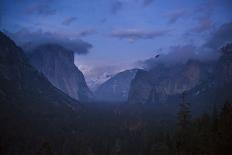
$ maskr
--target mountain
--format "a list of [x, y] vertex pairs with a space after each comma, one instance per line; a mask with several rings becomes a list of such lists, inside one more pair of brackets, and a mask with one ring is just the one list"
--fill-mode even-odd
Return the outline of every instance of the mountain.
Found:
[[134, 79], [132, 80], [129, 92], [128, 98], [128, 102], [132, 104], [138, 103], [141, 104], [150, 104], [155, 106], [156, 108], [160, 106], [164, 107], [165, 109], [169, 109], [170, 112], [176, 111], [181, 100], [181, 95], [185, 92], [187, 101], [191, 103], [191, 108], [194, 114], [201, 114], [205, 112], [212, 112], [212, 109], [216, 107], [220, 108], [225, 101], [231, 101], [232, 99], [232, 44], [229, 44], [221, 49], [221, 55], [218, 60], [204, 62], [197, 60], [190, 60], [183, 64], [170, 65], [158, 64], [151, 69], [147, 71], [143, 70], [138, 71]]
[[96, 95], [97, 100], [103, 101], [116, 102], [120, 102], [127, 101], [130, 84], [132, 80], [135, 76], [138, 70], [139, 69], [133, 69], [131, 70], [127, 70], [119, 73], [115, 75], [105, 82], [99, 86], [95, 92], [95, 97]]
[[[14, 42], [5, 35], [0, 32], [0, 123], [1, 121], [0, 130], [0, 153], [9, 152], [5, 154], [15, 154], [15, 152], [21, 152], [21, 154], [34, 154], [29, 151], [35, 150], [39, 150], [42, 144], [45, 142], [55, 141], [56, 142], [61, 141], [66, 137], [70, 137], [70, 133], [74, 133], [78, 130], [75, 126], [79, 119], [79, 115], [82, 110], [82, 105], [56, 88], [41, 74], [33, 67], [29, 63], [21, 48], [17, 47]], [[60, 146], [56, 145], [58, 151]]]
[[158, 65], [148, 71], [141, 71], [137, 73], [133, 81], [132, 79], [131, 87], [129, 93], [129, 99], [128, 99], [130, 103], [139, 103], [143, 104], [150, 103], [163, 103], [167, 102], [168, 97], [183, 93], [183, 92], [188, 91], [192, 89], [205, 80], [208, 80], [209, 76], [212, 71], [212, 65], [203, 63], [199, 61], [189, 60], [186, 64], [172, 65], [173, 66]]
[[87, 101], [91, 99], [92, 97], [92, 93], [89, 89], [86, 83], [84, 76], [80, 70], [75, 66], [74, 61], [74, 53], [57, 44], [44, 44], [37, 47], [32, 51], [30, 53], [29, 58], [32, 65], [40, 72], [45, 75], [50, 82], [56, 87], [62, 91], [75, 99], [83, 101]]
[[[100, 72], [94, 75], [87, 75], [86, 80], [87, 83], [90, 89], [94, 92], [96, 91], [99, 86], [114, 76], [116, 74], [110, 73], [109, 74], [106, 70], [106, 72]], [[92, 72], [92, 70], [89, 71]]]

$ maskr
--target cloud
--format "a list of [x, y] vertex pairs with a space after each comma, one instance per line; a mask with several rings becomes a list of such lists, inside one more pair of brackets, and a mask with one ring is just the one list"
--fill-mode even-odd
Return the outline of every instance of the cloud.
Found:
[[52, 6], [51, 2], [53, 1], [51, 0], [45, 0], [35, 3], [32, 4], [27, 7], [27, 13], [30, 14], [35, 14], [47, 16], [50, 15], [54, 15], [56, 13], [56, 9], [52, 8], [51, 6]]
[[75, 17], [67, 17], [67, 18], [63, 20], [62, 25], [63, 25], [67, 26], [73, 23], [77, 18]]
[[59, 33], [45, 32], [41, 30], [36, 31], [32, 32], [24, 28], [24, 29], [14, 33], [6, 32], [13, 40], [27, 52], [28, 52], [32, 49], [42, 44], [51, 43], [59, 44], [60, 45], [78, 54], [87, 54], [93, 46], [91, 44], [84, 41], [76, 37], [75, 39], [73, 36], [68, 37], [70, 36], [69, 35], [65, 33]]
[[145, 7], [150, 5], [155, 1], [153, 0], [114, 0], [111, 6], [111, 12], [112, 14], [116, 14], [123, 9], [125, 3], [129, 3], [127, 2], [134, 3], [139, 3], [141, 2], [144, 7], [145, 5]]
[[146, 69], [150, 69], [158, 64], [172, 65], [177, 64], [183, 64], [187, 62], [188, 60], [192, 60], [209, 61], [218, 58], [218, 54], [215, 52], [211, 50], [208, 50], [202, 47], [197, 47], [191, 44], [188, 44], [184, 45], [170, 46], [170, 47], [166, 49], [166, 53], [160, 54], [160, 56], [158, 58], [155, 56], [144, 61], [140, 61], [139, 64], [143, 66]]
[[140, 65], [146, 69], [149, 69], [160, 63], [168, 65], [173, 64], [185, 63], [189, 60], [191, 59], [203, 61], [207, 61], [214, 60], [218, 58], [219, 58], [220, 54], [218, 51], [218, 49], [225, 45], [227, 43], [232, 42], [232, 22], [230, 22], [222, 25], [213, 33], [212, 34], [206, 42], [206, 43], [201, 46], [197, 47], [195, 45], [191, 44], [181, 45], [175, 46], [171, 46], [168, 48], [164, 50], [162, 50], [163, 55], [162, 53], [157, 59], [155, 56], [144, 61], [140, 61], [139, 64]]
[[203, 33], [201, 32], [209, 31], [213, 26], [213, 22], [211, 20], [209, 16], [207, 16], [199, 18], [198, 23], [196, 26], [191, 29], [191, 32], [198, 33]]
[[113, 2], [111, 8], [112, 15], [113, 14], [117, 14], [123, 7], [123, 3], [121, 1], [117, 0]]
[[154, 0], [143, 0], [143, 5], [146, 6], [150, 5]]
[[167, 14], [166, 15], [168, 18], [168, 23], [171, 24], [172, 24], [178, 21], [178, 20], [186, 15], [186, 11], [184, 10], [176, 10], [178, 11], [174, 11]]
[[228, 22], [230, 23], [226, 23], [220, 26], [213, 34], [205, 44], [204, 46], [210, 48], [217, 49], [224, 45], [225, 44], [229, 42], [232, 42], [232, 22]]
[[122, 39], [126, 39], [130, 41], [135, 41], [139, 39], [152, 39], [163, 36], [167, 34], [168, 34], [169, 30], [163, 30], [151, 31], [147, 31], [139, 29], [123, 29], [121, 30], [114, 30], [111, 34], [111, 36], [117, 38]]
[[175, 46], [171, 46], [166, 50], [167, 54], [160, 54], [159, 58], [153, 57], [149, 59], [144, 61], [145, 68], [150, 68], [156, 64], [162, 63], [167, 64], [185, 63], [188, 59], [197, 57], [196, 56], [195, 51], [196, 51], [196, 47], [192, 45], [188, 44], [190, 45], [186, 45], [180, 46], [181, 45]]

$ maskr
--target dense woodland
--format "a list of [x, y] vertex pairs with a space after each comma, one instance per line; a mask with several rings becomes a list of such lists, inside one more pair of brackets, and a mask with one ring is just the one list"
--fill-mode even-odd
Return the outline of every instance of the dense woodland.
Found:
[[[227, 101], [224, 104], [221, 110], [214, 109], [211, 113], [206, 113], [201, 116], [195, 118], [191, 117], [191, 104], [183, 100], [180, 103], [178, 112], [176, 116], [173, 124], [173, 120], [164, 119], [162, 115], [158, 118], [153, 112], [155, 107], [145, 107], [139, 104], [137, 108], [130, 106], [126, 108], [122, 112], [118, 111], [114, 104], [103, 109], [95, 105], [90, 105], [87, 113], [83, 114], [82, 121], [77, 123], [79, 127], [78, 133], [71, 136], [66, 133], [62, 135], [57, 135], [58, 139], [63, 138], [63, 140], [59, 142], [55, 142], [49, 138], [45, 139], [39, 143], [35, 144], [37, 149], [32, 151], [32, 154], [45, 155], [62, 154], [90, 155], [94, 154], [99, 155], [166, 155], [174, 154], [179, 155], [222, 155], [230, 155], [232, 151], [232, 103]], [[23, 144], [24, 140], [22, 140], [21, 146], [16, 146], [19, 148], [14, 148], [14, 144], [7, 144], [6, 141], [1, 141], [1, 155], [14, 154], [24, 154], [23, 152], [29, 149], [30, 144]], [[7, 150], [8, 147], [12, 150]]]

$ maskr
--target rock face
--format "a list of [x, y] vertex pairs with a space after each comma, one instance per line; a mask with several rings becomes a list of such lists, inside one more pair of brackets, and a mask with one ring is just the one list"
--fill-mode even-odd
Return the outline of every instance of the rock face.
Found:
[[131, 70], [127, 70], [119, 73], [114, 76], [99, 86], [95, 92], [96, 99], [101, 101], [118, 102], [122, 102], [127, 101], [128, 97], [129, 90], [131, 81], [135, 76], [138, 70], [139, 69], [133, 69]]
[[[13, 151], [18, 150], [23, 148], [27, 148], [25, 154], [30, 154], [30, 150], [36, 149], [39, 140], [48, 138], [49, 136], [54, 137], [59, 133], [68, 133], [70, 129], [69, 124], [77, 121], [78, 115], [82, 108], [79, 102], [76, 101], [56, 88], [42, 75], [33, 67], [30, 65], [21, 49], [15, 45], [15, 43], [2, 33], [0, 31], [0, 120], [1, 124], [0, 128], [1, 138], [1, 142], [6, 142], [11, 145], [3, 147], [13, 153], [8, 154], [14, 154]], [[61, 134], [58, 135], [62, 137]]]
[[231, 43], [229, 44], [228, 44], [221, 49], [221, 55], [218, 66], [217, 71], [218, 69], [218, 74], [219, 74], [221, 78], [220, 80], [225, 82], [223, 82], [224, 84], [231, 83], [232, 81], [232, 43]]
[[132, 81], [128, 99], [130, 103], [139, 103], [143, 104], [148, 103], [165, 103], [168, 97], [183, 93], [183, 92], [191, 90], [199, 84], [208, 76], [208, 72], [210, 72], [210, 66], [202, 64], [201, 62], [189, 60], [185, 65], [168, 66], [158, 65], [151, 70], [147, 71], [141, 71], [137, 73], [136, 77]]
[[73, 52], [66, 49], [56, 44], [43, 44], [45, 45], [41, 45], [33, 50], [29, 56], [30, 61], [33, 66], [40, 72], [45, 75], [50, 82], [56, 87], [62, 91], [75, 99], [83, 101], [87, 101], [91, 99], [92, 98], [92, 94], [87, 85], [84, 76], [80, 70], [74, 65], [74, 57]]

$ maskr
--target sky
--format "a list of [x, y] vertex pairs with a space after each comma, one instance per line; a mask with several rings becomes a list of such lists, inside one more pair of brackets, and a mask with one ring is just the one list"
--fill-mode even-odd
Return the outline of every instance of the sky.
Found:
[[205, 51], [202, 57], [208, 57], [207, 50], [203, 50], [203, 47], [213, 45], [217, 42], [224, 43], [214, 38], [224, 38], [231, 39], [231, 33], [232, 12], [231, 14], [232, 0], [0, 0], [0, 29], [11, 34], [20, 45], [29, 41], [36, 42], [56, 40], [75, 51], [75, 63], [84, 74], [89, 83], [94, 80], [98, 80], [120, 71], [136, 67], [140, 67], [138, 62], [144, 61], [153, 57], [157, 54], [162, 54], [177, 51], [182, 55], [193, 55], [198, 52]]

